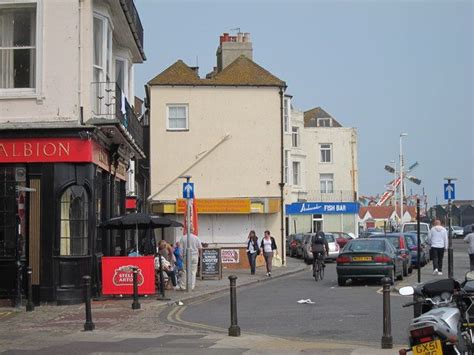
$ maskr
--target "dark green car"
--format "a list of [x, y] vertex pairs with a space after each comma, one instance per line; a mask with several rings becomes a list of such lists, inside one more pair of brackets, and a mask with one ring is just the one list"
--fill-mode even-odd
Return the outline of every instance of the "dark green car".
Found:
[[395, 276], [399, 280], [403, 280], [403, 260], [393, 245], [388, 240], [376, 238], [364, 239], [359, 238], [350, 241], [344, 248], [337, 258], [337, 273], [339, 286], [344, 286], [348, 279], [381, 279], [384, 277], [389, 277], [393, 285]]

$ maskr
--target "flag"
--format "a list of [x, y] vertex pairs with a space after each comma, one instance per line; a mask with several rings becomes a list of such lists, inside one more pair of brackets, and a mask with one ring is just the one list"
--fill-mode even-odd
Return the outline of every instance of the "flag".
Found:
[[[198, 235], [198, 213], [195, 199], [190, 199], [190, 204], [189, 208], [191, 209], [190, 218], [190, 223], [191, 227], [190, 232], [191, 234]], [[187, 235], [188, 222], [187, 219], [187, 213], [185, 213], [184, 216], [184, 222], [183, 235]]]

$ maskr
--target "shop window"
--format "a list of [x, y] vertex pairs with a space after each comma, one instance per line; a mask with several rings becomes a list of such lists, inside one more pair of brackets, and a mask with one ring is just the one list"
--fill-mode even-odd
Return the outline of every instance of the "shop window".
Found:
[[0, 256], [8, 256], [12, 257], [15, 256], [17, 235], [16, 202], [16, 194], [15, 187], [16, 183], [13, 168], [2, 168], [0, 171]]
[[75, 185], [68, 188], [63, 194], [60, 201], [61, 205], [60, 252], [60, 256], [71, 256], [88, 255], [88, 218], [89, 202], [86, 190], [81, 186]]

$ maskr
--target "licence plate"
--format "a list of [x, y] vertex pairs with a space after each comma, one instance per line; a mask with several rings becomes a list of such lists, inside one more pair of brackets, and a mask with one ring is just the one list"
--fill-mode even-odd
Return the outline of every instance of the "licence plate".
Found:
[[353, 257], [352, 260], [355, 261], [372, 261], [372, 257], [368, 256], [364, 257]]
[[441, 355], [443, 354], [441, 342], [440, 340], [436, 340], [430, 342], [419, 344], [412, 347], [413, 354], [420, 355]]

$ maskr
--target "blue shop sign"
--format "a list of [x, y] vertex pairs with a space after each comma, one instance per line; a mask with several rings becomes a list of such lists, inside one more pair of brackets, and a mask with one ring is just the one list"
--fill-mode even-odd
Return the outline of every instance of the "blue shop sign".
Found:
[[330, 203], [322, 202], [307, 202], [303, 203], [293, 203], [289, 205], [286, 205], [286, 215], [305, 214], [358, 214], [359, 210], [359, 203], [351, 202]]

